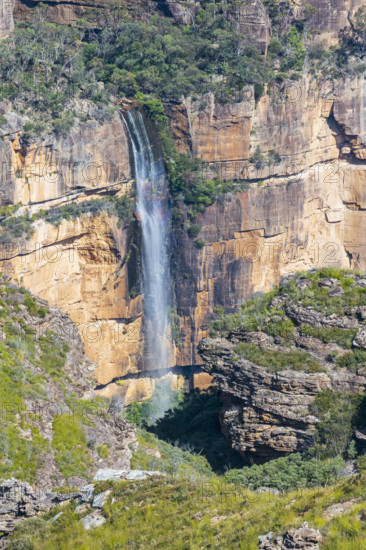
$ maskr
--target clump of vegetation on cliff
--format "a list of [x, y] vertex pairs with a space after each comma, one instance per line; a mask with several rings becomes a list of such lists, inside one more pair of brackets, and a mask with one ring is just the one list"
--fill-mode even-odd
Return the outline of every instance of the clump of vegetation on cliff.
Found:
[[[280, 336], [291, 341], [294, 325], [294, 321], [285, 313], [284, 304], [295, 304], [321, 313], [326, 317], [336, 314], [342, 316], [351, 314], [353, 308], [366, 305], [366, 288], [360, 274], [344, 269], [324, 268], [311, 272], [299, 273], [287, 279], [283, 285], [266, 294], [257, 294], [242, 304], [239, 312], [226, 314], [219, 306], [215, 310], [218, 318], [210, 324], [211, 335], [227, 336], [235, 329], [239, 329], [245, 332], [257, 331], [261, 330], [273, 336]], [[299, 330], [302, 335], [316, 338], [326, 343], [335, 342], [347, 348], [351, 347], [356, 330], [337, 327], [311, 326], [304, 322], [299, 326]], [[330, 292], [334, 288], [340, 289], [337, 293]], [[325, 278], [328, 282], [322, 283]]]
[[19, 246], [19, 241], [21, 240], [25, 241], [29, 239], [34, 232], [33, 222], [34, 222], [36, 218], [27, 214], [20, 216], [13, 216], [13, 211], [10, 211], [8, 216], [3, 219], [1, 223], [0, 238], [0, 244], [4, 249], [5, 258], [7, 254], [11, 255], [12, 247]]
[[30, 239], [34, 232], [34, 222], [38, 219], [43, 219], [47, 222], [57, 226], [64, 220], [73, 220], [86, 214], [93, 215], [97, 215], [103, 212], [118, 217], [120, 227], [125, 227], [131, 222], [134, 205], [134, 199], [126, 194], [119, 196], [107, 196], [100, 199], [87, 200], [79, 203], [73, 202], [63, 206], [46, 210], [41, 210], [36, 214], [31, 215], [27, 213], [20, 216], [14, 216], [12, 211], [2, 222], [2, 226], [0, 232], [0, 245], [3, 249], [1, 256], [6, 258], [23, 251], [27, 251], [25, 243]]
[[131, 220], [134, 206], [134, 200], [126, 193], [121, 196], [114, 196], [108, 195], [100, 199], [87, 200], [79, 203], [74, 202], [60, 207], [50, 209], [45, 211], [41, 210], [37, 215], [37, 218], [42, 218], [49, 223], [57, 226], [64, 220], [73, 220], [86, 214], [97, 215], [102, 212], [115, 216], [119, 219], [121, 227], [125, 227]]
[[366, 397], [364, 393], [349, 394], [342, 392], [333, 392], [329, 389], [318, 393], [310, 407], [311, 413], [315, 415], [319, 420], [316, 426], [316, 444], [312, 451], [313, 455], [319, 458], [327, 458], [331, 457], [344, 456], [352, 459], [356, 457], [357, 451], [353, 435], [356, 428], [364, 423], [366, 408]]
[[309, 372], [325, 372], [325, 368], [320, 366], [318, 362], [308, 353], [295, 350], [287, 351], [286, 352], [266, 349], [254, 344], [250, 344], [241, 342], [235, 349], [235, 352], [240, 356], [252, 362], [265, 367], [272, 372], [278, 372], [285, 369], [297, 370]]

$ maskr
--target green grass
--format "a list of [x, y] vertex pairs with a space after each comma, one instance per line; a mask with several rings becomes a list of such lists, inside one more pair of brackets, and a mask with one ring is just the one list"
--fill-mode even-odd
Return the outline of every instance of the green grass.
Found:
[[[42, 377], [34, 374], [28, 369], [24, 369], [22, 362], [22, 352], [19, 348], [22, 341], [16, 340], [17, 347], [15, 347], [15, 338], [7, 339], [5, 343], [0, 343], [0, 405], [1, 409], [0, 424], [0, 478], [15, 476], [23, 480], [34, 481], [37, 470], [42, 466], [42, 455], [48, 448], [48, 442], [40, 435], [38, 430], [32, 423], [30, 416], [26, 413], [27, 409], [24, 399], [44, 398], [43, 382]], [[31, 439], [27, 439], [22, 436], [19, 429], [30, 431]], [[23, 348], [23, 353], [27, 352], [28, 347], [26, 342]]]
[[30, 430], [31, 440], [26, 439], [22, 436], [18, 426], [14, 423], [9, 423], [2, 428], [0, 436], [0, 455], [1, 459], [0, 466], [0, 478], [6, 479], [12, 476], [18, 479], [33, 482], [36, 478], [37, 473], [43, 466], [43, 460], [44, 456], [49, 450], [49, 444], [48, 440], [41, 436], [38, 429], [30, 424], [22, 423], [22, 430]]
[[352, 348], [352, 343], [357, 332], [357, 329], [352, 329], [348, 330], [335, 327], [330, 328], [314, 327], [307, 325], [302, 325], [300, 328], [300, 332], [302, 336], [317, 338], [318, 339], [325, 343], [335, 342], [339, 345], [344, 348]]
[[40, 336], [38, 342], [41, 350], [41, 354], [39, 362], [43, 369], [54, 378], [57, 380], [61, 380], [64, 375], [63, 368], [65, 364], [67, 355], [69, 351], [69, 346], [64, 342], [60, 340], [56, 334], [48, 330], [46, 335]]
[[[35, 329], [29, 325], [29, 314], [36, 326], [44, 316], [43, 311], [48, 311], [44, 306], [39, 307], [35, 298], [22, 288], [16, 289], [10, 288], [8, 280], [4, 279], [0, 291], [0, 316], [1, 328], [6, 337], [0, 344], [0, 480], [13, 476], [32, 483], [43, 466], [45, 455], [51, 452], [49, 441], [39, 432], [42, 419], [36, 411], [47, 404], [49, 397], [47, 384], [49, 375], [57, 382], [59, 390], [63, 391], [65, 379], [64, 367], [69, 349], [68, 344], [51, 331], [37, 338]], [[93, 414], [102, 414], [102, 406], [100, 402], [91, 403], [86, 400], [82, 401], [68, 391], [67, 395], [62, 397], [70, 408], [70, 415], [54, 416], [53, 429], [53, 447], [60, 470], [65, 476], [86, 474], [90, 461], [86, 444], [85, 433], [81, 423], [92, 424]], [[19, 304], [11, 298], [14, 293], [24, 294], [25, 313], [19, 308]]]
[[[296, 284], [300, 278], [293, 279], [282, 288], [282, 293], [292, 300], [296, 303], [300, 303], [302, 307], [311, 307], [327, 316], [333, 314], [344, 315], [346, 309], [362, 305], [366, 305], [366, 288], [352, 286], [353, 281], [352, 277], [355, 273], [349, 270], [330, 268], [324, 268], [312, 273], [302, 274], [311, 280], [311, 284], [304, 289], [297, 288]], [[338, 280], [340, 285], [345, 292], [342, 296], [328, 296], [329, 288], [320, 287], [318, 284], [321, 278], [334, 278]]]
[[53, 438], [52, 445], [55, 455], [55, 460], [61, 473], [67, 478], [73, 476], [88, 476], [88, 467], [90, 464], [90, 457], [87, 448], [86, 437], [85, 432], [79, 421], [71, 414], [63, 414], [55, 417], [53, 423]]
[[264, 367], [273, 372], [278, 372], [285, 369], [310, 372], [310, 373], [321, 372], [325, 372], [325, 368], [321, 367], [319, 363], [308, 353], [295, 350], [284, 352], [262, 348], [255, 344], [249, 344], [241, 342], [235, 349], [235, 352], [240, 356], [256, 364]]
[[346, 368], [355, 372], [361, 367], [366, 367], [366, 350], [356, 348], [344, 353], [339, 353], [334, 356], [334, 360], [336, 364], [340, 367]]
[[314, 458], [310, 458], [299, 453], [295, 453], [288, 456], [270, 461], [262, 465], [256, 465], [228, 471], [225, 475], [225, 479], [230, 483], [238, 484], [253, 490], [263, 486], [267, 487], [276, 488], [281, 491], [287, 491], [295, 489], [301, 489], [314, 486], [325, 486], [337, 481], [339, 475], [345, 464], [344, 460], [339, 456], [333, 459], [325, 461], [319, 460]]
[[[73, 548], [100, 550], [150, 548], [178, 550], [198, 550], [203, 548], [226, 549], [258, 550], [258, 536], [273, 530], [275, 536], [281, 535], [290, 528], [299, 526], [307, 520], [311, 527], [320, 528], [324, 536], [323, 549], [358, 550], [366, 545], [366, 531], [364, 522], [358, 519], [357, 514], [363, 516], [366, 511], [365, 490], [365, 475], [324, 488], [309, 489], [277, 495], [257, 494], [217, 479], [204, 483], [175, 479], [158, 480], [134, 483], [125, 482], [100, 484], [98, 490], [112, 489], [112, 494], [103, 511], [107, 521], [101, 528], [85, 531], [79, 520], [81, 516], [74, 512], [75, 504], [54, 509], [44, 517], [33, 518], [22, 523], [11, 539], [9, 550], [24, 548], [31, 550], [69, 550], [71, 542]], [[329, 520], [322, 514], [331, 504], [361, 497], [360, 503], [340, 518]], [[64, 514], [55, 522], [50, 521], [61, 509]], [[199, 512], [203, 515], [201, 521], [193, 517]], [[214, 516], [221, 516], [218, 522], [211, 521]]]

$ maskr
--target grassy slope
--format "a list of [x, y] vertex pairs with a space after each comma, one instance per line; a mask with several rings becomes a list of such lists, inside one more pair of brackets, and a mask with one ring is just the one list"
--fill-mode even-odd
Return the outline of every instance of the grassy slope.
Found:
[[[53, 456], [61, 474], [67, 478], [71, 476], [88, 476], [88, 467], [91, 463], [83, 424], [93, 422], [93, 414], [104, 415], [104, 405], [94, 401], [90, 416], [88, 412], [90, 403], [85, 400], [81, 401], [76, 393], [78, 389], [69, 378], [64, 369], [69, 351], [66, 337], [47, 330], [42, 334], [37, 334], [37, 329], [51, 320], [53, 314], [25, 290], [10, 284], [8, 279], [0, 275], [0, 475], [0, 480], [12, 477], [32, 483], [38, 478], [48, 460]], [[52, 423], [52, 443], [46, 435], [47, 410], [54, 410], [54, 414], [48, 418]], [[52, 401], [52, 408], [48, 407]]]
[[[224, 485], [217, 479], [189, 482], [176, 478], [135, 483], [121, 482], [114, 484], [112, 494], [103, 511], [108, 521], [100, 528], [86, 532], [79, 520], [81, 516], [74, 511], [75, 504], [62, 508], [63, 514], [55, 523], [50, 520], [60, 511], [55, 509], [45, 517], [26, 521], [16, 533], [9, 548], [46, 549], [64, 549], [77, 548], [81, 550], [153, 548], [186, 549], [215, 548], [257, 550], [258, 536], [272, 530], [277, 535], [307, 520], [312, 527], [320, 528], [325, 537], [322, 550], [357, 550], [366, 546], [366, 526], [363, 520], [366, 510], [365, 475], [359, 475], [351, 481], [347, 480], [329, 488], [305, 490], [300, 493], [292, 492], [277, 496], [241, 491], [228, 484]], [[361, 498], [351, 511], [341, 517], [328, 520], [323, 513], [330, 504], [349, 500], [356, 497]], [[104, 490], [113, 484], [103, 483], [98, 490]], [[202, 520], [192, 517], [198, 512], [202, 513]], [[221, 515], [219, 521], [212, 519]]]

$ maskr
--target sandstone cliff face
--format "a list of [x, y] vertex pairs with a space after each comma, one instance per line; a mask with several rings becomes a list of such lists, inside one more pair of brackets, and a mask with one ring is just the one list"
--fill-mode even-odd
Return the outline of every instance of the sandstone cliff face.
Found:
[[0, 9], [0, 40], [7, 37], [12, 31], [14, 27], [13, 14], [13, 0], [1, 0]]
[[[34, 232], [30, 240], [18, 239], [15, 243], [2, 245], [3, 270], [14, 280], [22, 281], [24, 286], [69, 314], [77, 325], [86, 347], [86, 352], [97, 365], [96, 376], [99, 383], [104, 384], [116, 377], [139, 370], [139, 350], [141, 346], [142, 296], [131, 299], [129, 294], [126, 255], [129, 250], [132, 227], [125, 229], [119, 227], [117, 218], [101, 214], [97, 216], [83, 216], [73, 220], [64, 220], [57, 227], [41, 219], [34, 223]], [[111, 121], [101, 124], [91, 121], [77, 125], [67, 138], [58, 140], [52, 137], [24, 148], [20, 143], [20, 133], [24, 120], [11, 111], [8, 103], [2, 107], [9, 124], [4, 129], [5, 136], [1, 143], [2, 161], [1, 195], [3, 204], [14, 204], [20, 202], [24, 205], [17, 213], [21, 215], [26, 209], [32, 214], [44, 209], [101, 197], [108, 193], [121, 194], [131, 191], [128, 143], [121, 117], [118, 112]]]
[[[198, 102], [174, 107], [168, 112], [171, 128], [182, 150], [190, 150], [206, 162], [208, 175], [215, 168], [223, 179], [247, 178], [250, 185], [248, 191], [227, 197], [210, 206], [197, 222], [202, 227], [201, 236], [207, 245], [199, 251], [184, 232], [181, 237], [176, 258], [176, 289], [182, 346], [178, 356], [179, 364], [200, 363], [195, 351], [199, 339], [203, 337], [214, 307], [218, 306], [233, 310], [254, 292], [269, 290], [273, 284], [277, 284], [283, 274], [324, 265], [365, 269], [366, 242], [361, 228], [366, 222], [364, 207], [364, 190], [365, 166], [362, 161], [364, 145], [363, 78], [352, 79], [343, 84], [328, 82], [317, 84], [305, 78], [301, 82], [288, 84], [276, 91], [277, 95], [263, 97], [256, 106], [249, 89], [247, 101], [231, 105], [216, 105], [211, 97], [206, 97]], [[263, 160], [259, 167], [251, 159], [259, 146]], [[279, 154], [276, 159], [271, 150]]]
[[309, 28], [313, 35], [313, 40], [329, 45], [336, 44], [338, 39], [339, 31], [350, 25], [350, 19], [352, 20], [358, 9], [364, 6], [363, 0], [312, 0], [308, 3], [307, 0], [301, 0], [302, 3], [294, 2], [295, 8], [295, 13], [298, 13], [305, 8], [310, 5], [317, 10], [309, 17]]
[[229, 13], [229, 19], [234, 22], [239, 31], [244, 34], [246, 46], [255, 44], [259, 49], [262, 54], [266, 55], [271, 36], [271, 24], [267, 12], [265, 8], [260, 0], [241, 0], [234, 2], [233, 12]]
[[[358, 77], [343, 84], [321, 83], [320, 88], [307, 78], [300, 82], [288, 84], [260, 100], [256, 105], [249, 88], [246, 102], [218, 106], [210, 95], [196, 102], [172, 106], [168, 112], [173, 133], [181, 150], [189, 150], [218, 169], [222, 178], [247, 178], [250, 183], [248, 191], [226, 197], [208, 208], [199, 221], [206, 247], [199, 251], [184, 232], [173, 257], [181, 345], [177, 355], [177, 365], [200, 364], [197, 348], [216, 305], [233, 310], [253, 292], [269, 290], [284, 273], [326, 265], [364, 268], [366, 242], [362, 228], [365, 221], [363, 146], [363, 77]], [[9, 261], [7, 271], [43, 297], [68, 312], [81, 327], [90, 322], [99, 324], [104, 338], [85, 342], [88, 353], [98, 362], [97, 379], [102, 385], [116, 378], [142, 369], [140, 354], [142, 298], [129, 299], [126, 268], [122, 263], [128, 248], [129, 233], [116, 231], [116, 223], [102, 217], [95, 220], [88, 218], [76, 222], [64, 222], [58, 230], [39, 221], [29, 249], [33, 251], [37, 243], [51, 243], [63, 250], [60, 262], [38, 261], [35, 253]], [[4, 175], [2, 189], [3, 203], [32, 202], [31, 211], [61, 204], [66, 200], [79, 201], [113, 190], [122, 193], [130, 188], [123, 182], [130, 173], [128, 143], [123, 124], [118, 114], [109, 122], [98, 124], [92, 121], [77, 126], [68, 138], [33, 145], [25, 151], [19, 143], [19, 131], [24, 121], [7, 107], [3, 109], [11, 125], [1, 143]], [[259, 167], [249, 160], [259, 147], [265, 163]], [[116, 323], [122, 332], [123, 343], [115, 342]], [[75, 253], [76, 262], [70, 264], [68, 257], [71, 242]], [[270, 160], [273, 149], [280, 160]]]
[[[203, 339], [198, 347], [204, 360], [204, 369], [213, 376], [213, 384], [220, 390], [222, 403], [221, 420], [223, 431], [235, 448], [248, 458], [252, 456], [257, 460], [264, 460], [285, 455], [291, 452], [304, 451], [314, 444], [314, 430], [319, 420], [313, 413], [310, 407], [316, 395], [326, 390], [349, 393], [364, 392], [366, 384], [366, 374], [362, 364], [357, 368], [337, 366], [334, 357], [345, 353], [344, 347], [336, 341], [335, 333], [324, 341], [324, 328], [335, 327], [344, 335], [348, 334], [354, 347], [366, 347], [364, 336], [363, 313], [366, 303], [364, 295], [360, 292], [362, 305], [346, 309], [346, 315], [328, 313], [332, 310], [332, 300], [336, 300], [344, 291], [336, 279], [321, 279], [318, 285], [324, 284], [329, 297], [328, 305], [320, 307], [315, 302], [315, 306], [301, 307], [301, 298], [293, 301], [285, 294], [279, 294], [270, 302], [275, 312], [273, 318], [269, 313], [262, 323], [262, 331], [233, 330], [227, 338]], [[260, 365], [242, 355], [249, 348], [250, 353], [256, 348], [258, 361], [262, 361], [265, 353], [306, 352], [300, 365], [292, 366], [291, 357], [287, 355], [288, 366], [274, 368]], [[272, 329], [265, 328], [273, 321], [277, 322], [289, 319], [295, 324], [290, 338], [271, 335]], [[306, 301], [306, 289], [314, 287], [310, 279], [296, 277], [294, 282]], [[354, 288], [363, 288], [365, 279], [355, 277]], [[311, 357], [317, 362], [307, 369], [306, 363]], [[315, 332], [311, 337], [305, 329], [309, 324]], [[288, 317], [278, 317], [279, 309], [284, 309]], [[352, 303], [348, 297], [343, 304]], [[244, 343], [244, 352], [240, 348], [240, 343]]]
[[0, 188], [3, 203], [16, 203], [20, 202], [24, 205], [31, 203], [42, 203], [61, 198], [75, 190], [83, 189], [91, 192], [112, 184], [125, 182], [130, 175], [128, 140], [120, 113], [116, 112], [111, 120], [99, 123], [95, 119], [77, 124], [66, 138], [50, 136], [27, 145], [20, 142], [20, 132], [27, 119], [12, 112], [10, 102], [2, 102], [1, 109], [9, 123], [2, 129], [3, 139], [1, 146], [2, 169]]
[[[287, 81], [281, 85], [274, 85], [256, 104], [253, 87], [249, 87], [242, 93], [243, 99], [237, 103], [222, 105], [215, 102], [213, 96], [209, 94], [194, 101], [188, 100], [180, 107], [167, 112], [171, 122], [171, 128], [177, 139], [185, 136], [184, 142], [177, 145], [183, 150], [190, 149], [194, 155], [209, 163], [219, 163], [220, 173], [224, 179], [237, 178], [259, 179], [279, 175], [296, 174], [317, 163], [330, 161], [339, 157], [338, 145], [344, 137], [334, 121], [332, 110], [333, 104], [344, 105], [348, 101], [356, 102], [362, 93], [363, 79], [355, 83], [347, 82], [344, 88], [336, 81], [317, 82], [306, 76], [300, 81]], [[264, 157], [271, 151], [275, 152], [281, 157], [278, 161], [264, 158], [264, 162], [259, 167], [249, 161], [258, 148]], [[354, 117], [360, 117], [359, 113], [355, 113]], [[352, 101], [349, 93], [352, 88]]]
[[142, 344], [141, 326], [142, 320], [142, 297], [130, 298], [128, 287], [127, 266], [124, 260], [128, 249], [127, 232], [117, 228], [117, 220], [102, 214], [98, 216], [84, 216], [73, 221], [64, 221], [57, 227], [39, 220], [35, 225], [35, 231], [30, 241], [23, 244], [20, 253], [2, 264], [4, 272], [14, 280], [20, 281], [25, 287], [54, 305], [69, 313], [72, 319], [76, 324], [85, 346], [86, 353], [98, 366], [94, 374], [100, 384], [106, 384], [114, 378], [138, 371]]

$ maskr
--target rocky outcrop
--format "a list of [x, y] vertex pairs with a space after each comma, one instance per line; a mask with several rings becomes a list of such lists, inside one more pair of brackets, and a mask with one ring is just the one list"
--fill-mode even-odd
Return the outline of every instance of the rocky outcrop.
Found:
[[[5, 101], [0, 103], [0, 111], [7, 121], [7, 125], [2, 126], [1, 134], [3, 138], [0, 147], [1, 161], [0, 195], [3, 204], [15, 204], [20, 202], [24, 205], [42, 203], [43, 208], [76, 199], [72, 194], [83, 189], [90, 195], [111, 185], [121, 184], [121, 189], [129, 190], [126, 183], [130, 178], [130, 167], [128, 141], [123, 121], [117, 108], [111, 119], [99, 122], [95, 119], [77, 123], [66, 137], [49, 136], [26, 144], [21, 138], [21, 131], [28, 118], [17, 115], [13, 110], [10, 103]], [[81, 112], [92, 114], [92, 110], [88, 102], [81, 102], [79, 108]]]
[[247, 46], [255, 44], [262, 54], [266, 55], [271, 36], [271, 23], [267, 12], [261, 0], [241, 0], [233, 2], [233, 7], [228, 16], [231, 21], [233, 21], [236, 27], [244, 36], [244, 44]]
[[[312, 412], [311, 405], [316, 395], [326, 390], [337, 392], [356, 393], [364, 391], [366, 387], [365, 371], [361, 364], [357, 370], [338, 367], [333, 357], [343, 354], [344, 350], [332, 337], [325, 343], [314, 335], [308, 337], [301, 327], [319, 327], [319, 332], [325, 327], [342, 326], [345, 335], [351, 329], [351, 337], [358, 329], [360, 333], [364, 328], [359, 320], [357, 307], [347, 311], [345, 318], [352, 322], [338, 324], [326, 323], [329, 318], [334, 319], [334, 315], [315, 307], [306, 309], [317, 314], [313, 322], [307, 317], [292, 316], [292, 302], [284, 293], [274, 298], [271, 304], [274, 311], [285, 311], [290, 318], [268, 314], [262, 321], [262, 330], [250, 332], [240, 329], [232, 330], [228, 338], [215, 339], [205, 338], [200, 342], [199, 349], [204, 361], [204, 368], [213, 378], [213, 385], [220, 390], [222, 403], [221, 420], [223, 431], [235, 449], [241, 452], [246, 458], [253, 457], [258, 461], [286, 455], [291, 452], [303, 452], [314, 444], [314, 431], [319, 420]], [[290, 340], [286, 341], [282, 336], [275, 336], [265, 325], [292, 319], [295, 324]], [[276, 368], [267, 364], [268, 354], [277, 353]], [[292, 353], [299, 353], [299, 363], [293, 363]], [[285, 366], [280, 367], [278, 354], [284, 358]], [[296, 278], [298, 289], [303, 288], [302, 279]], [[258, 358], [258, 364], [252, 357], [254, 352]], [[239, 344], [244, 344], [244, 350]]]
[[[98, 13], [102, 21], [103, 19], [103, 10], [111, 7], [109, 0], [79, 0], [75, 1], [69, 0], [53, 0], [46, 3], [46, 18], [53, 22], [67, 24], [73, 24], [87, 12], [93, 11]], [[154, 9], [154, 2], [151, 0], [122, 0], [116, 5], [112, 6], [112, 8], [124, 10], [129, 13], [131, 17], [145, 17], [150, 11]], [[32, 20], [34, 17], [34, 9], [41, 3], [40, 0], [35, 0], [31, 3], [26, 0], [14, 0], [14, 16], [16, 20]]]
[[[292, 2], [295, 6], [295, 15], [306, 17], [310, 35], [312, 40], [316, 42], [321, 42], [327, 46], [333, 45], [337, 43], [340, 31], [349, 25], [354, 16], [359, 9], [364, 6], [363, 0], [309, 0], [301, 0], [301, 2]], [[313, 12], [306, 16], [309, 6], [314, 8]]]
[[16, 524], [28, 517], [32, 517], [48, 510], [51, 506], [51, 499], [47, 499], [46, 495], [43, 493], [37, 495], [29, 484], [12, 478], [4, 481], [0, 485], [0, 528], [2, 533], [6, 535], [14, 530]]
[[[45, 492], [34, 488], [28, 483], [12, 478], [4, 481], [0, 484], [0, 526], [1, 530], [0, 541], [0, 548], [6, 548], [6, 536], [13, 532], [16, 526], [26, 519], [49, 511], [52, 507], [74, 501], [80, 505], [75, 508], [75, 513], [82, 513], [93, 508], [98, 509], [81, 520], [86, 530], [98, 527], [107, 521], [100, 510], [104, 507], [112, 491], [107, 490], [94, 495], [95, 485], [91, 484], [85, 485], [77, 491], [71, 492], [57, 492], [57, 490]], [[158, 471], [124, 470], [99, 469], [94, 479], [98, 481], [118, 481], [122, 479], [126, 481], [135, 481], [161, 478], [166, 475]], [[52, 518], [53, 524], [63, 514], [62, 510]]]
[[260, 541], [258, 547], [261, 550], [285, 550], [289, 549], [308, 550], [319, 550], [320, 546], [319, 545], [323, 540], [323, 536], [320, 531], [309, 527], [307, 522], [305, 522], [301, 527], [288, 530], [284, 536], [274, 537], [273, 533], [271, 532], [259, 537]]
[[12, 31], [14, 27], [13, 14], [13, 0], [1, 0], [0, 9], [0, 40], [6, 38]]
[[167, 0], [158, 1], [159, 8], [166, 14], [174, 18], [175, 21], [180, 25], [189, 25], [193, 23], [196, 14], [200, 8], [200, 2], [193, 0], [185, 1]]

